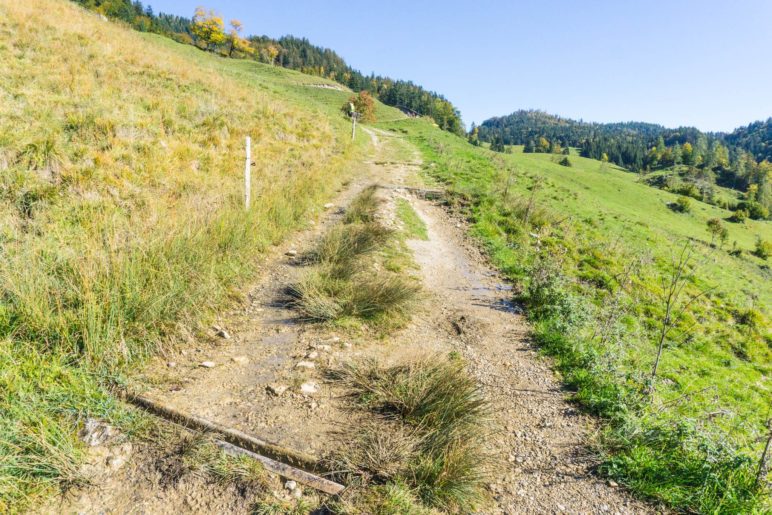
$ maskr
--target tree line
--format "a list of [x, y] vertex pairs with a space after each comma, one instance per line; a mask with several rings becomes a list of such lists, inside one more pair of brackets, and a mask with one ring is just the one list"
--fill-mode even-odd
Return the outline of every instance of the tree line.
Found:
[[730, 134], [704, 133], [693, 127], [666, 128], [660, 125], [640, 122], [606, 123], [591, 123], [563, 118], [538, 111], [521, 110], [504, 117], [490, 118], [477, 127], [472, 127], [469, 138], [490, 143], [491, 149], [502, 151], [509, 145], [523, 145], [525, 152], [563, 153], [569, 147], [576, 147], [582, 156], [616, 164], [636, 172], [642, 172], [675, 168], [681, 172], [693, 188], [706, 190], [698, 192], [702, 200], [711, 201], [710, 185], [716, 184], [745, 192], [753, 191], [754, 202], [761, 204], [764, 209], [750, 209], [754, 213], [768, 213], [772, 206], [772, 165], [769, 160], [772, 149], [772, 119], [740, 128]]
[[438, 93], [427, 90], [411, 81], [397, 80], [375, 74], [365, 75], [349, 66], [344, 59], [332, 50], [313, 45], [307, 39], [290, 36], [275, 39], [264, 36], [241, 36], [242, 24], [237, 20], [232, 20], [226, 25], [224, 18], [214, 11], [197, 8], [192, 19], [162, 13], [156, 14], [149, 5], [145, 7], [140, 1], [122, 0], [72, 0], [84, 7], [114, 19], [122, 20], [138, 30], [164, 35], [182, 43], [194, 45], [202, 49], [233, 58], [250, 59], [269, 64], [273, 64], [332, 80], [347, 86], [356, 92], [367, 91], [385, 104], [399, 108], [411, 114], [431, 117], [440, 128], [459, 135], [464, 134], [465, 130], [459, 111], [452, 103]]

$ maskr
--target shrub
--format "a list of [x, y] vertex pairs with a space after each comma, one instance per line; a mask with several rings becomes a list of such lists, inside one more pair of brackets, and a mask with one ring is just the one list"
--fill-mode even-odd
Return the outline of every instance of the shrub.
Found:
[[755, 247], [754, 254], [758, 257], [765, 260], [769, 258], [772, 253], [772, 242], [763, 239], [757, 236]]
[[568, 156], [564, 156], [559, 162], [559, 164], [563, 166], [570, 167], [572, 166], [572, 164], [569, 159]]
[[769, 217], [769, 210], [764, 206], [760, 203], [755, 201], [745, 201], [738, 204], [738, 209], [741, 209], [746, 212], [747, 216], [752, 219], [761, 220], [765, 219]]
[[711, 245], [714, 245], [716, 239], [719, 239], [722, 243], [725, 243], [727, 239], [729, 234], [727, 229], [721, 222], [720, 218], [712, 218], [707, 221], [707, 226], [708, 230], [711, 235]]
[[559, 267], [557, 263], [547, 258], [538, 258], [530, 268], [529, 273], [530, 279], [521, 298], [528, 309], [528, 317], [535, 321], [549, 320], [559, 327], [561, 331], [568, 331], [580, 327], [587, 318], [588, 310], [583, 306], [580, 298], [569, 290], [568, 282]]
[[742, 209], [737, 209], [739, 210], [734, 211], [732, 215], [729, 219], [731, 222], [738, 223], [744, 223], [745, 221], [748, 216], [748, 212]]
[[691, 202], [692, 202], [690, 198], [685, 196], [679, 196], [675, 203], [671, 203], [670, 207], [673, 211], [683, 213], [687, 213], [691, 211]]

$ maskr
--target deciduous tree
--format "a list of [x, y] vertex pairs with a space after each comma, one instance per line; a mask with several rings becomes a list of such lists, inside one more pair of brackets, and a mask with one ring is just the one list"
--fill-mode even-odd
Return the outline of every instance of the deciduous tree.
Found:
[[212, 50], [226, 41], [226, 35], [224, 29], [224, 23], [221, 16], [211, 10], [207, 11], [202, 7], [198, 7], [195, 11], [191, 26], [191, 31], [195, 38], [198, 45], [208, 50]]

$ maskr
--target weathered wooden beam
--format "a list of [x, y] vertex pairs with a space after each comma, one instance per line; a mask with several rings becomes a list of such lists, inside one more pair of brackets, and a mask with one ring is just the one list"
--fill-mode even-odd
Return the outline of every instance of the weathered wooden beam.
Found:
[[345, 486], [308, 472], [294, 467], [221, 440], [215, 440], [215, 444], [219, 447], [227, 454], [234, 456], [246, 456], [258, 461], [269, 471], [320, 491], [332, 495], [336, 495], [345, 489]]
[[383, 189], [394, 190], [402, 190], [416, 195], [428, 199], [437, 199], [441, 198], [445, 195], [445, 191], [439, 190], [429, 189], [396, 185], [380, 185], [379, 183], [378, 187]]
[[124, 396], [125, 400], [156, 415], [188, 428], [208, 432], [219, 434], [224, 441], [242, 448], [275, 460], [279, 461], [311, 471], [319, 471], [318, 460], [313, 456], [291, 449], [284, 447], [269, 441], [194, 415], [187, 414], [143, 396], [126, 393]]

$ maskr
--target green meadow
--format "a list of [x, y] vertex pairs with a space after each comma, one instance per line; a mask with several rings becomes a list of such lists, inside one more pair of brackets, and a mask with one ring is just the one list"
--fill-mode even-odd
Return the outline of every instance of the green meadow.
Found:
[[[382, 124], [384, 128], [409, 139], [422, 150], [426, 182], [444, 184], [450, 192], [448, 204], [468, 216], [474, 233], [497, 264], [515, 284], [516, 299], [523, 304], [534, 327], [534, 337], [546, 354], [551, 354], [575, 400], [607, 421], [595, 447], [602, 461], [601, 471], [639, 493], [677, 509], [732, 512], [763, 509], [752, 479], [763, 447], [764, 424], [772, 414], [772, 338], [769, 333], [770, 271], [768, 262], [752, 254], [757, 238], [772, 239], [772, 225], [767, 221], [728, 222], [731, 212], [694, 200], [690, 212], [677, 212], [669, 207], [679, 196], [646, 185], [639, 175], [598, 161], [570, 155], [571, 167], [557, 164], [563, 156], [524, 153], [516, 146], [511, 154], [495, 153], [439, 131], [426, 120], [407, 120]], [[672, 312], [673, 328], [667, 332], [651, 394], [649, 384], [665, 314], [662, 279], [669, 277], [686, 244], [693, 254], [684, 271], [678, 312]], [[726, 243], [712, 242], [706, 221], [718, 217], [730, 232]]]

